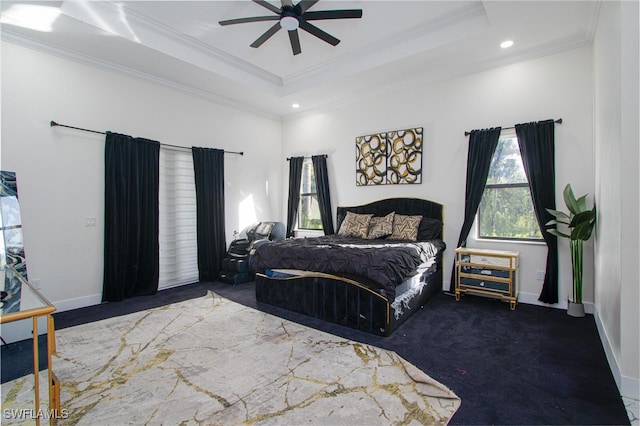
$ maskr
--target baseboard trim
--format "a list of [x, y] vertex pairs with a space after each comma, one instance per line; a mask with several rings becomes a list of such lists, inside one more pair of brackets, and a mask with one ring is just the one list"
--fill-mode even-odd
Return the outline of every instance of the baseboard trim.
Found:
[[91, 295], [77, 298], [58, 301], [53, 303], [56, 308], [56, 312], [62, 312], [86, 307], [101, 304], [102, 302], [102, 295], [100, 294]]
[[608, 363], [621, 396], [636, 400], [640, 400], [640, 379], [624, 376], [621, 373], [618, 362], [614, 354], [608, 335], [600, 317], [596, 309], [594, 316], [601, 342], [603, 346]]
[[620, 392], [621, 396], [633, 399], [637, 401], [640, 400], [640, 380], [636, 378], [629, 377], [621, 375]]
[[[520, 292], [518, 295], [518, 303], [534, 305], [547, 307], [557, 309], [567, 310], [568, 306], [568, 300], [562, 300], [555, 304], [550, 304], [544, 303], [538, 300], [539, 296], [538, 294], [528, 293], [524, 293]], [[590, 314], [594, 314], [595, 310], [594, 304], [589, 302], [584, 302], [585, 313]]]
[[[636, 400], [640, 400], [640, 381], [639, 379], [622, 375], [619, 366], [618, 361], [614, 355], [610, 341], [608, 336], [596, 309], [594, 303], [584, 302], [585, 313], [594, 315], [595, 320], [599, 336], [611, 371], [621, 396]], [[527, 293], [518, 293], [518, 303], [542, 306], [557, 309], [567, 310], [568, 306], [568, 300], [563, 300], [556, 304], [546, 304], [539, 301], [537, 294]]]
[[[56, 312], [61, 312], [97, 305], [102, 303], [102, 293], [97, 294], [59, 301], [53, 303], [56, 308]], [[168, 285], [158, 289], [158, 291], [166, 290], [172, 288], [194, 283], [198, 281], [190, 281], [192, 282]]]
[[[614, 355], [610, 341], [605, 328], [594, 304], [592, 303], [584, 303], [585, 309], [585, 313], [594, 315], [595, 320], [599, 336], [611, 371], [621, 396], [637, 400], [640, 400], [640, 379], [624, 376], [620, 372], [618, 361]], [[568, 306], [568, 301], [564, 300], [556, 304], [551, 305], [540, 302], [537, 295], [529, 293], [519, 293], [518, 298], [518, 303], [537, 305], [566, 310]]]

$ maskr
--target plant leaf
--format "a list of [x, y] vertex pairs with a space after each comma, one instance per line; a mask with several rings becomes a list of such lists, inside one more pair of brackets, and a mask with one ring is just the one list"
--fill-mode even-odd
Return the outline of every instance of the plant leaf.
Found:
[[564, 212], [556, 210], [550, 209], [546, 209], [547, 212], [559, 219], [562, 218], [569, 220], [570, 220], [570, 216]]
[[577, 200], [576, 201], [576, 212], [578, 213], [583, 212], [588, 210], [586, 201], [587, 199], [587, 194], [585, 194]]
[[574, 216], [569, 224], [569, 227], [573, 228], [586, 223], [592, 225], [596, 216], [592, 210], [587, 210], [579, 213]]
[[568, 226], [569, 224], [569, 222], [557, 220], [553, 219], [555, 220], [551, 220], [546, 223], [545, 226], [559, 225], [559, 224]]
[[586, 240], [590, 238], [593, 228], [593, 224], [589, 222], [583, 222], [578, 224], [575, 228], [572, 229], [571, 234], [571, 240]]
[[570, 184], [567, 184], [563, 192], [563, 195], [565, 203], [567, 207], [572, 214], [576, 214], [578, 211], [578, 207], [576, 199]]

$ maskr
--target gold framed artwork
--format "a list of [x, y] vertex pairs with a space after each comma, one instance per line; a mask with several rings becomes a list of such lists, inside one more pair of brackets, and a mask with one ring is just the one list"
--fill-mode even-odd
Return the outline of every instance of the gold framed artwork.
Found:
[[391, 131], [356, 137], [356, 186], [364, 186], [390, 184], [421, 184], [422, 167], [423, 127]]

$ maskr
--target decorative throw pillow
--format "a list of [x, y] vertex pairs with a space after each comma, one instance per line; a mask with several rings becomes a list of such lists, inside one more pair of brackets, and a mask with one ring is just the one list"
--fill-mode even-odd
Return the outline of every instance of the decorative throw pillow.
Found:
[[370, 221], [369, 226], [367, 238], [370, 239], [375, 239], [384, 237], [392, 234], [395, 212], [392, 212], [383, 217], [372, 217]]
[[441, 239], [443, 224], [441, 220], [431, 218], [423, 217], [418, 229], [417, 241], [425, 241], [435, 239]]
[[422, 216], [410, 216], [395, 214], [392, 234], [387, 238], [391, 239], [402, 240], [407, 240], [416, 241], [417, 237], [418, 229]]
[[350, 212], [347, 212], [346, 216], [340, 227], [338, 234], [345, 236], [349, 236], [366, 239], [367, 238], [370, 220], [373, 215], [371, 214], [358, 214]]

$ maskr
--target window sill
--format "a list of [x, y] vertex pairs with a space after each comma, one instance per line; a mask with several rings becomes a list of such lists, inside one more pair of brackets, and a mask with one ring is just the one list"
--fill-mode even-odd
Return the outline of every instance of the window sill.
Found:
[[315, 237], [322, 236], [324, 235], [324, 231], [320, 230], [304, 229], [295, 229], [294, 231], [296, 238], [311, 237]]
[[506, 244], [514, 244], [531, 245], [546, 246], [546, 242], [544, 240], [540, 241], [529, 241], [521, 240], [499, 239], [475, 238], [472, 240], [484, 243], [494, 243], [503, 245]]

